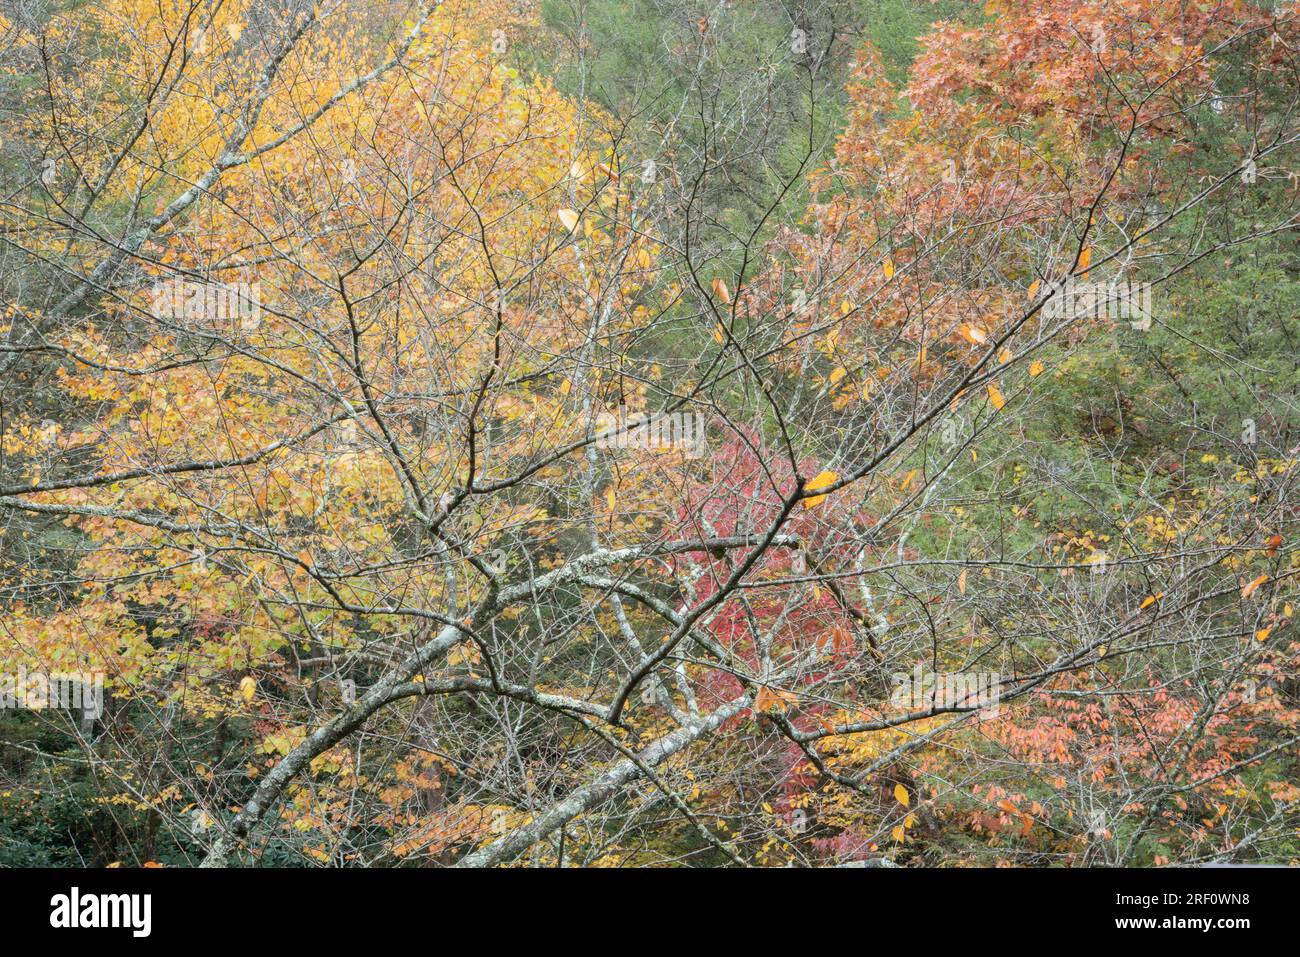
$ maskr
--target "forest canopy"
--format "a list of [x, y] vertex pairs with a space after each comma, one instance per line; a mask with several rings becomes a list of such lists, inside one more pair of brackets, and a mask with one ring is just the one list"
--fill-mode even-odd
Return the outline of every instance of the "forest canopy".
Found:
[[1294, 2], [1201, 0], [0, 0], [0, 866], [1136, 866], [1300, 861], [1299, 393], [1300, 379], [1300, 22]]

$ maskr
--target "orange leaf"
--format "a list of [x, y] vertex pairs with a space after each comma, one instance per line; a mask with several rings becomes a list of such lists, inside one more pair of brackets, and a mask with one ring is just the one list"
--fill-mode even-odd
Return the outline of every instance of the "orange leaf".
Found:
[[1044, 364], [1040, 361], [1035, 360], [1030, 366], [1028, 371], [1031, 377], [1038, 377], [1045, 369]]
[[[836, 472], [827, 470], [822, 472], [807, 483], [804, 491], [815, 491], [833, 484], [840, 478]], [[817, 495], [803, 499], [803, 505], [805, 509], [810, 509], [821, 503], [828, 496], [824, 495]]]
[[1268, 581], [1268, 575], [1260, 575], [1242, 588], [1241, 593], [1241, 598], [1248, 598], [1263, 584]]
[[732, 300], [730, 291], [724, 279], [717, 278], [712, 281], [712, 289], [715, 296], [726, 304], [730, 304]]
[[996, 383], [988, 383], [987, 390], [989, 400], [996, 410], [1000, 411], [1004, 406], [1006, 401]]
[[789, 703], [794, 700], [794, 696], [787, 692], [776, 692], [764, 686], [759, 690], [754, 702], [754, 709], [762, 713], [785, 712]]

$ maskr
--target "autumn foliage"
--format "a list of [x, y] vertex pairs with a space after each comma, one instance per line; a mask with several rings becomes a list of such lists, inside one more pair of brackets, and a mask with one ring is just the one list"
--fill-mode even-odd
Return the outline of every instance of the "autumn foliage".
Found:
[[[765, 2], [674, 13], [662, 26], [665, 80], [615, 97], [603, 61], [547, 10], [501, 3], [260, 4], [98, 0], [31, 21], [0, 18], [0, 331], [4, 332], [0, 673], [77, 671], [105, 675], [104, 712], [87, 723], [48, 707], [2, 713], [6, 740], [40, 739], [0, 757], [0, 834], [42, 848], [66, 804], [87, 810], [73, 842], [98, 863], [432, 865], [1138, 864], [1296, 859], [1300, 644], [1294, 625], [1297, 523], [1294, 327], [1298, 20], [1259, 3], [1078, 0], [945, 5], [900, 55], [810, 20], [801, 46]], [[1082, 287], [1124, 281], [1156, 288], [1156, 319], [1061, 306]], [[43, 756], [76, 751], [86, 762], [60, 765], [42, 788]], [[700, 447], [680, 441], [682, 415], [708, 423]], [[639, 432], [603, 442], [609, 421]]]

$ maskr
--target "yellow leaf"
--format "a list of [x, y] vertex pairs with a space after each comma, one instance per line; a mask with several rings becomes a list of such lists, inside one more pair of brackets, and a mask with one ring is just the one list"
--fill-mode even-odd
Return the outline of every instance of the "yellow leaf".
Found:
[[1268, 575], [1260, 575], [1242, 588], [1241, 593], [1241, 598], [1248, 598], [1263, 584], [1268, 581]]
[[255, 678], [251, 676], [246, 676], [240, 680], [239, 686], [240, 692], [243, 699], [247, 702], [251, 701], [256, 693], [257, 687], [257, 683]]
[[900, 825], [892, 828], [891, 833], [894, 840], [899, 843], [903, 843], [905, 838], [905, 829]]
[[964, 568], [958, 577], [958, 585], [959, 593], [963, 595], [966, 593], [967, 581], [967, 570]]
[[1262, 642], [1266, 640], [1270, 634], [1272, 629], [1270, 626], [1257, 631], [1255, 634], [1255, 639], [1260, 642]]
[[[815, 491], [833, 484], [840, 478], [836, 472], [827, 470], [820, 473], [806, 484], [805, 491]], [[828, 496], [824, 495], [817, 495], [803, 499], [803, 505], [805, 509], [810, 509], [821, 503]]]
[[580, 180], [584, 177], [585, 172], [581, 164], [574, 160], [569, 170], [569, 176], [575, 180]]
[[617, 499], [616, 498], [616, 493], [613, 487], [611, 485], [605, 493], [605, 499], [609, 509], [612, 511], [615, 507]]
[[460, 642], [451, 649], [446, 657], [449, 665], [456, 665], [465, 663], [472, 664], [478, 664], [481, 660], [481, 654], [477, 646], [472, 642]]
[[897, 783], [893, 790], [893, 794], [897, 802], [905, 807], [910, 806], [910, 796], [907, 790], [901, 783]]
[[842, 379], [846, 374], [846, 369], [841, 366], [834, 369], [830, 374], [829, 381], [832, 386]]
[[717, 278], [712, 281], [712, 289], [715, 296], [726, 304], [730, 304], [732, 300], [730, 291], [724, 279]]
[[1081, 275], [1086, 275], [1090, 267], [1092, 255], [1091, 247], [1085, 247], [1080, 254], [1078, 266]]
[[1029, 375], [1032, 377], [1036, 377], [1042, 374], [1045, 369], [1044, 364], [1040, 361], [1035, 360], [1029, 367]]
[[990, 402], [996, 410], [1000, 411], [1005, 406], [1005, 399], [996, 383], [990, 382], [987, 387], [987, 393]]
[[894, 277], [896, 269], [892, 258], [887, 258], [884, 263], [883, 268], [884, 276], [887, 281], [890, 280]]
[[1041, 280], [1035, 279], [1031, 284], [1028, 289], [1027, 297], [1031, 300], [1035, 298], [1041, 286]]
[[1139, 610], [1143, 610], [1155, 604], [1163, 594], [1162, 592], [1161, 595], [1149, 595], [1141, 602]]
[[571, 232], [576, 229], [579, 219], [578, 213], [571, 209], [564, 208], [557, 211], [558, 217], [563, 225]]

